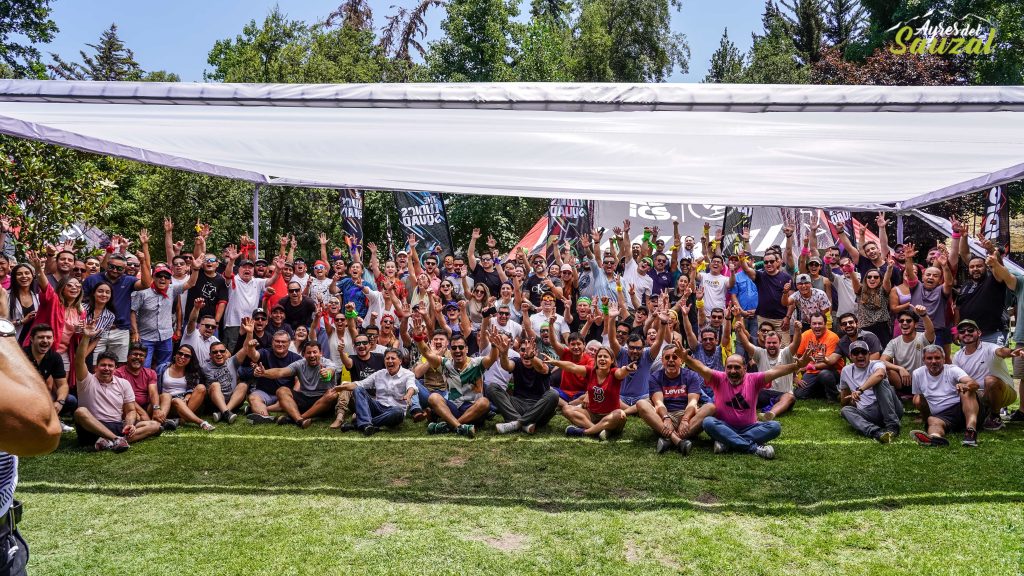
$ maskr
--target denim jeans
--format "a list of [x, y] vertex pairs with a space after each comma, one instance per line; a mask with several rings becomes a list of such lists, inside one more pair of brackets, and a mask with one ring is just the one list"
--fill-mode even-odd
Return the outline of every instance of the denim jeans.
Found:
[[735, 428], [720, 419], [709, 416], [703, 420], [703, 428], [710, 436], [730, 450], [752, 453], [760, 446], [779, 436], [781, 432], [781, 426], [777, 421], [759, 422], [748, 426]]
[[148, 368], [154, 368], [170, 361], [173, 347], [173, 340], [170, 338], [162, 341], [140, 340], [141, 345], [147, 349], [147, 355], [145, 361], [144, 366]]
[[[421, 380], [417, 380], [417, 394], [410, 400], [409, 413], [413, 414], [422, 410], [428, 405], [428, 397], [433, 392], [423, 385]], [[447, 399], [447, 391], [441, 394]]]
[[369, 425], [377, 427], [392, 427], [401, 424], [404, 419], [405, 410], [399, 407], [386, 407], [370, 397], [368, 392], [363, 387], [356, 387], [353, 395], [355, 404], [356, 426], [361, 429]]

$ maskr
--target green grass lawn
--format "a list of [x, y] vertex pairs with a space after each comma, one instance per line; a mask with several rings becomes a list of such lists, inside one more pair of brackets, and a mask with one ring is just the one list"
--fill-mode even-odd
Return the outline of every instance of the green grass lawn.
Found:
[[1024, 438], [1021, 426], [980, 435], [980, 449], [962, 448], [957, 437], [949, 449], [920, 449], [905, 433], [916, 425], [906, 416], [903, 437], [887, 447], [853, 434], [832, 406], [806, 401], [784, 418], [775, 462], [740, 454], [713, 455], [708, 441], [699, 442], [691, 457], [653, 454], [654, 434], [633, 418], [622, 438], [606, 443], [561, 436], [566, 421], [557, 416], [550, 431], [533, 436], [497, 436], [491, 427], [472, 441], [458, 436], [427, 437], [423, 426], [407, 422], [400, 431], [370, 437], [332, 432], [321, 421], [308, 430], [239, 422], [207, 434], [191, 428], [138, 444], [125, 454], [91, 454], [75, 448], [72, 436], [51, 456], [22, 460], [19, 496], [27, 507], [22, 527], [32, 547], [31, 575], [253, 574], [819, 574], [1020, 574], [1024, 572]]

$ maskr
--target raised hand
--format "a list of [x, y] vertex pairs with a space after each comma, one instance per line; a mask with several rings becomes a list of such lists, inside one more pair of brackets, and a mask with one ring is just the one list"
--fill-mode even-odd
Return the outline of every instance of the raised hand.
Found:
[[904, 257], [907, 259], [911, 259], [915, 257], [918, 253], [915, 244], [911, 242], [906, 242], [903, 247]]
[[496, 240], [493, 236], [489, 234], [486, 241], [486, 245], [490, 248], [492, 249], [496, 248], [497, 244]]
[[244, 332], [250, 334], [254, 333], [255, 325], [254, 319], [250, 317], [243, 317], [241, 320], [241, 327]]
[[376, 243], [374, 242], [370, 242], [368, 243], [367, 244], [367, 248], [370, 250], [371, 254], [376, 254], [378, 249]]
[[229, 260], [233, 261], [233, 260], [237, 259], [238, 255], [237, 247], [233, 244], [229, 244], [225, 251], [225, 257]]
[[407, 242], [411, 249], [416, 247], [418, 243], [418, 239], [416, 235], [414, 234], [408, 234], [407, 238]]
[[471, 234], [471, 239], [473, 240], [477, 240], [481, 237], [481, 233], [479, 228], [473, 228]]
[[888, 223], [885, 216], [885, 212], [879, 212], [875, 218], [875, 222], [880, 232], [885, 230], [885, 228]]
[[201, 297], [197, 297], [193, 302], [193, 308], [196, 309], [202, 309], [205, 305], [205, 299]]

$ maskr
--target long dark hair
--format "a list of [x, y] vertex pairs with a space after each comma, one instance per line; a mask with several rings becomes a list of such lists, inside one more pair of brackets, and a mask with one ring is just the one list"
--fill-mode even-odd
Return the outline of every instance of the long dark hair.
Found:
[[101, 280], [85, 298], [84, 301], [85, 306], [89, 313], [89, 317], [93, 319], [96, 307], [95, 300], [96, 291], [102, 286], [107, 286], [111, 293], [111, 298], [105, 306], [105, 310], [111, 308], [111, 303], [113, 299], [113, 288], [111, 284], [105, 280]]
[[9, 272], [9, 277], [11, 280], [11, 286], [10, 293], [12, 296], [16, 296], [20, 294], [20, 286], [17, 285], [16, 278], [17, 274], [20, 269], [25, 268], [32, 272], [32, 279], [28, 287], [29, 291], [35, 294], [38, 290], [38, 286], [36, 278], [36, 272], [33, 266], [24, 262], [22, 262], [15, 265]]
[[184, 368], [184, 375], [187, 388], [190, 389], [195, 388], [198, 384], [202, 383], [202, 375], [195, 349], [190, 344], [182, 344], [175, 350], [175, 354], [182, 349], [187, 349], [191, 355], [188, 363]]

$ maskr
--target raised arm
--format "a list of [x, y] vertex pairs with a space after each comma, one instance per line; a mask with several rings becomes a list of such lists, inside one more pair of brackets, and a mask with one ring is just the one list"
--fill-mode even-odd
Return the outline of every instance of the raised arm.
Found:
[[811, 358], [811, 352], [809, 346], [803, 356], [791, 363], [787, 364], [780, 364], [769, 370], [764, 373], [765, 381], [770, 382], [778, 378], [795, 372], [802, 367], [807, 365]]
[[578, 377], [582, 377], [586, 376], [587, 370], [586, 366], [580, 365], [573, 362], [554, 359], [547, 355], [543, 355], [544, 362], [559, 368], [566, 372], [568, 372]]
[[699, 375], [706, 381], [710, 380], [713, 376], [713, 371], [704, 364], [690, 355], [686, 350], [679, 350], [678, 352], [681, 356], [686, 366], [697, 373]]
[[477, 265], [476, 250], [476, 241], [480, 238], [481, 234], [479, 227], [472, 230], [471, 237], [467, 250], [467, 263], [469, 270], [475, 270]]
[[845, 222], [838, 222], [836, 226], [838, 240], [847, 252], [851, 260], [855, 265], [859, 263], [860, 254], [857, 248], [853, 245], [852, 241], [848, 238], [845, 227]]

